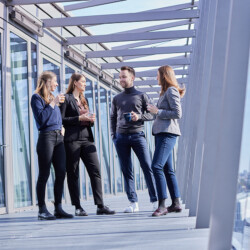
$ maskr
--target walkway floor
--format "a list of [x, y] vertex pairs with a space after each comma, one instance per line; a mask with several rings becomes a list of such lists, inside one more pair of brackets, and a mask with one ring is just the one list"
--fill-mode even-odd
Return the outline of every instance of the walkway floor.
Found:
[[[123, 214], [123, 208], [129, 203], [124, 195], [120, 195], [113, 197], [106, 198], [105, 201], [110, 207], [116, 209], [117, 214], [112, 216], [96, 215], [96, 208], [93, 204], [93, 200], [85, 201], [84, 206], [85, 210], [89, 213], [89, 217], [74, 217], [74, 219], [62, 219], [54, 221], [37, 221], [37, 210], [12, 214], [0, 215], [0, 249], [87, 249], [105, 249], [152, 250], [164, 249], [173, 250], [207, 250], [208, 234], [208, 229], [194, 229], [195, 221], [195, 217], [188, 217], [188, 213], [187, 209], [180, 213], [169, 214], [163, 217], [157, 218], [151, 216], [151, 204], [148, 200], [148, 196], [146, 192], [138, 193], [139, 200], [140, 212], [133, 214]], [[74, 208], [68, 205], [64, 205], [65, 210], [74, 214]], [[52, 205], [48, 210], [53, 211]]]

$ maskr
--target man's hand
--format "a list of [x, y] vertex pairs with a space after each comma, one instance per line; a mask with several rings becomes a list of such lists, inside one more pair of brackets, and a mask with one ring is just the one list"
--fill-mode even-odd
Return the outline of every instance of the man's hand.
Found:
[[139, 118], [137, 114], [136, 113], [132, 111], [131, 113], [132, 117], [132, 121], [137, 121]]

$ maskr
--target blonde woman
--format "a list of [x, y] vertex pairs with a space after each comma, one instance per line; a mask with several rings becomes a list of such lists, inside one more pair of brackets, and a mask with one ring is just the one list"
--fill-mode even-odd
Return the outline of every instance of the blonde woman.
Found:
[[79, 162], [81, 158], [86, 168], [90, 178], [94, 199], [95, 205], [97, 205], [97, 215], [108, 214], [113, 214], [116, 212], [103, 204], [103, 200], [101, 176], [99, 162], [91, 127], [95, 121], [95, 114], [90, 114], [89, 111], [88, 101], [84, 96], [86, 85], [86, 79], [84, 75], [77, 73], [73, 73], [69, 81], [69, 85], [65, 97], [65, 102], [60, 106], [65, 133], [64, 139], [66, 154], [66, 162], [67, 176], [69, 191], [72, 203], [75, 207], [75, 216], [88, 216], [87, 212], [81, 207], [79, 189], [78, 183], [79, 179]]
[[[185, 89], [180, 88], [176, 79], [174, 71], [170, 66], [163, 66], [158, 69], [158, 73], [157, 77], [158, 83], [161, 87], [161, 92], [157, 106], [149, 104], [147, 110], [156, 116], [156, 118], [153, 125], [152, 132], [155, 137], [155, 150], [152, 163], [152, 168], [156, 182], [156, 185], [159, 202], [158, 207], [152, 215], [153, 216], [161, 216], [166, 214], [169, 212], [181, 212], [180, 199], [180, 194], [173, 166], [173, 149], [177, 139], [177, 137], [181, 135], [178, 121], [182, 115], [182, 110], [180, 100], [185, 94]], [[172, 205], [167, 208], [165, 206], [165, 200], [167, 196], [166, 186], [168, 186], [169, 191], [172, 201]]]
[[[66, 169], [65, 164], [65, 152], [62, 133], [61, 135], [62, 121], [61, 114], [58, 106], [60, 102], [64, 102], [64, 95], [59, 95], [55, 97], [52, 93], [56, 89], [58, 85], [56, 76], [53, 72], [45, 71], [39, 77], [36, 90], [31, 99], [31, 105], [38, 130], [39, 130], [39, 135], [37, 145], [39, 172], [36, 189], [37, 190], [38, 206], [39, 206], [38, 219], [43, 220], [53, 220], [57, 218], [72, 218], [73, 215], [66, 213], [62, 208], [61, 203]], [[55, 206], [54, 217], [47, 209], [45, 203], [45, 194], [46, 184], [50, 174], [51, 163], [53, 165], [55, 172], [55, 179], [54, 190]]]

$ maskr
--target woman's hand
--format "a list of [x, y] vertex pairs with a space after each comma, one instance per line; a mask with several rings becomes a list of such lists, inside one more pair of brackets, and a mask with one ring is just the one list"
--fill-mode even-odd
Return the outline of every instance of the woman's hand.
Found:
[[88, 117], [90, 118], [90, 122], [93, 123], [94, 123], [96, 119], [96, 115], [93, 113], [88, 113]]
[[148, 104], [147, 107], [147, 109], [150, 113], [155, 115], [158, 114], [159, 109], [155, 106], [152, 104]]
[[89, 121], [93, 123], [94, 121], [95, 123], [96, 116], [95, 118], [95, 114], [85, 113], [87, 114], [83, 114], [79, 116], [79, 121]]

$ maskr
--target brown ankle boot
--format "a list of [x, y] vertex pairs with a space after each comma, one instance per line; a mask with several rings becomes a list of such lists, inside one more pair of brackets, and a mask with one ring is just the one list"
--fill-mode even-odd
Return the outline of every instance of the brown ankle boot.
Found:
[[172, 202], [172, 205], [168, 207], [168, 211], [169, 213], [174, 212], [181, 212], [182, 210], [180, 203], [180, 199], [179, 198], [175, 198]]

